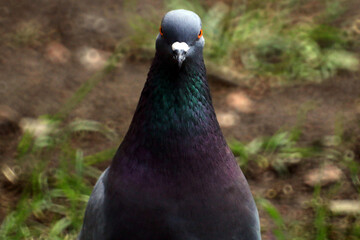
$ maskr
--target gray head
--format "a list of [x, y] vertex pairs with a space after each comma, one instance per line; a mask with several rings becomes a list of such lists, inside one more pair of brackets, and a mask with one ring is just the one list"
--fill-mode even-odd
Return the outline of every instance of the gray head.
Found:
[[193, 12], [186, 10], [181, 9], [168, 12], [164, 17], [161, 24], [159, 34], [156, 41], [156, 50], [163, 58], [172, 58], [171, 62], [178, 65], [180, 68], [186, 59], [191, 59], [202, 58], [202, 51], [205, 41], [202, 35], [202, 31], [201, 20], [199, 16]]

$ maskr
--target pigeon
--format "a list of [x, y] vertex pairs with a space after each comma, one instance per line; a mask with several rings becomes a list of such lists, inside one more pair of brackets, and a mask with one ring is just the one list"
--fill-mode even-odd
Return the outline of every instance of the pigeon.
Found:
[[206, 72], [203, 56], [204, 39], [201, 20], [198, 15], [191, 11], [181, 9], [168, 12], [163, 18], [156, 42], [156, 52], [130, 126], [110, 165], [102, 174], [95, 185], [87, 206], [79, 240], [261, 240], [258, 212], [248, 184], [231, 151], [227, 144], [217, 121], [206, 77]]

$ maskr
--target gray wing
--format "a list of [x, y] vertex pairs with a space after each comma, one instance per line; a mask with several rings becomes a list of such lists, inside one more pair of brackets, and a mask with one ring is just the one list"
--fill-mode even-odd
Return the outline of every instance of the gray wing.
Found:
[[107, 180], [108, 167], [102, 174], [99, 178], [97, 182], [89, 199], [85, 213], [83, 225], [81, 231], [79, 235], [78, 240], [95, 240], [102, 239], [104, 235], [105, 222], [104, 209], [104, 198], [105, 184]]

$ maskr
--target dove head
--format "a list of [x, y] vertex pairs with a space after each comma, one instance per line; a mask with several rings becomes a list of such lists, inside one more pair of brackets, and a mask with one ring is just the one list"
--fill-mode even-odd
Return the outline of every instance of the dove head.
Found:
[[202, 29], [200, 16], [191, 11], [180, 9], [178, 10], [174, 10], [167, 13], [162, 20], [158, 36], [156, 42], [156, 49], [158, 54], [163, 58], [176, 65], [180, 68], [189, 61], [196, 59], [202, 59], [202, 52], [205, 42]]

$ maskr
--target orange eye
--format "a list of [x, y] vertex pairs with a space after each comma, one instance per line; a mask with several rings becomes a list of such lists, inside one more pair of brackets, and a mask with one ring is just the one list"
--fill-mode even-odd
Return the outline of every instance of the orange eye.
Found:
[[162, 27], [160, 25], [159, 31], [161, 36], [163, 36]]
[[203, 34], [203, 30], [201, 29], [198, 35], [198, 39], [200, 39], [201, 38]]

